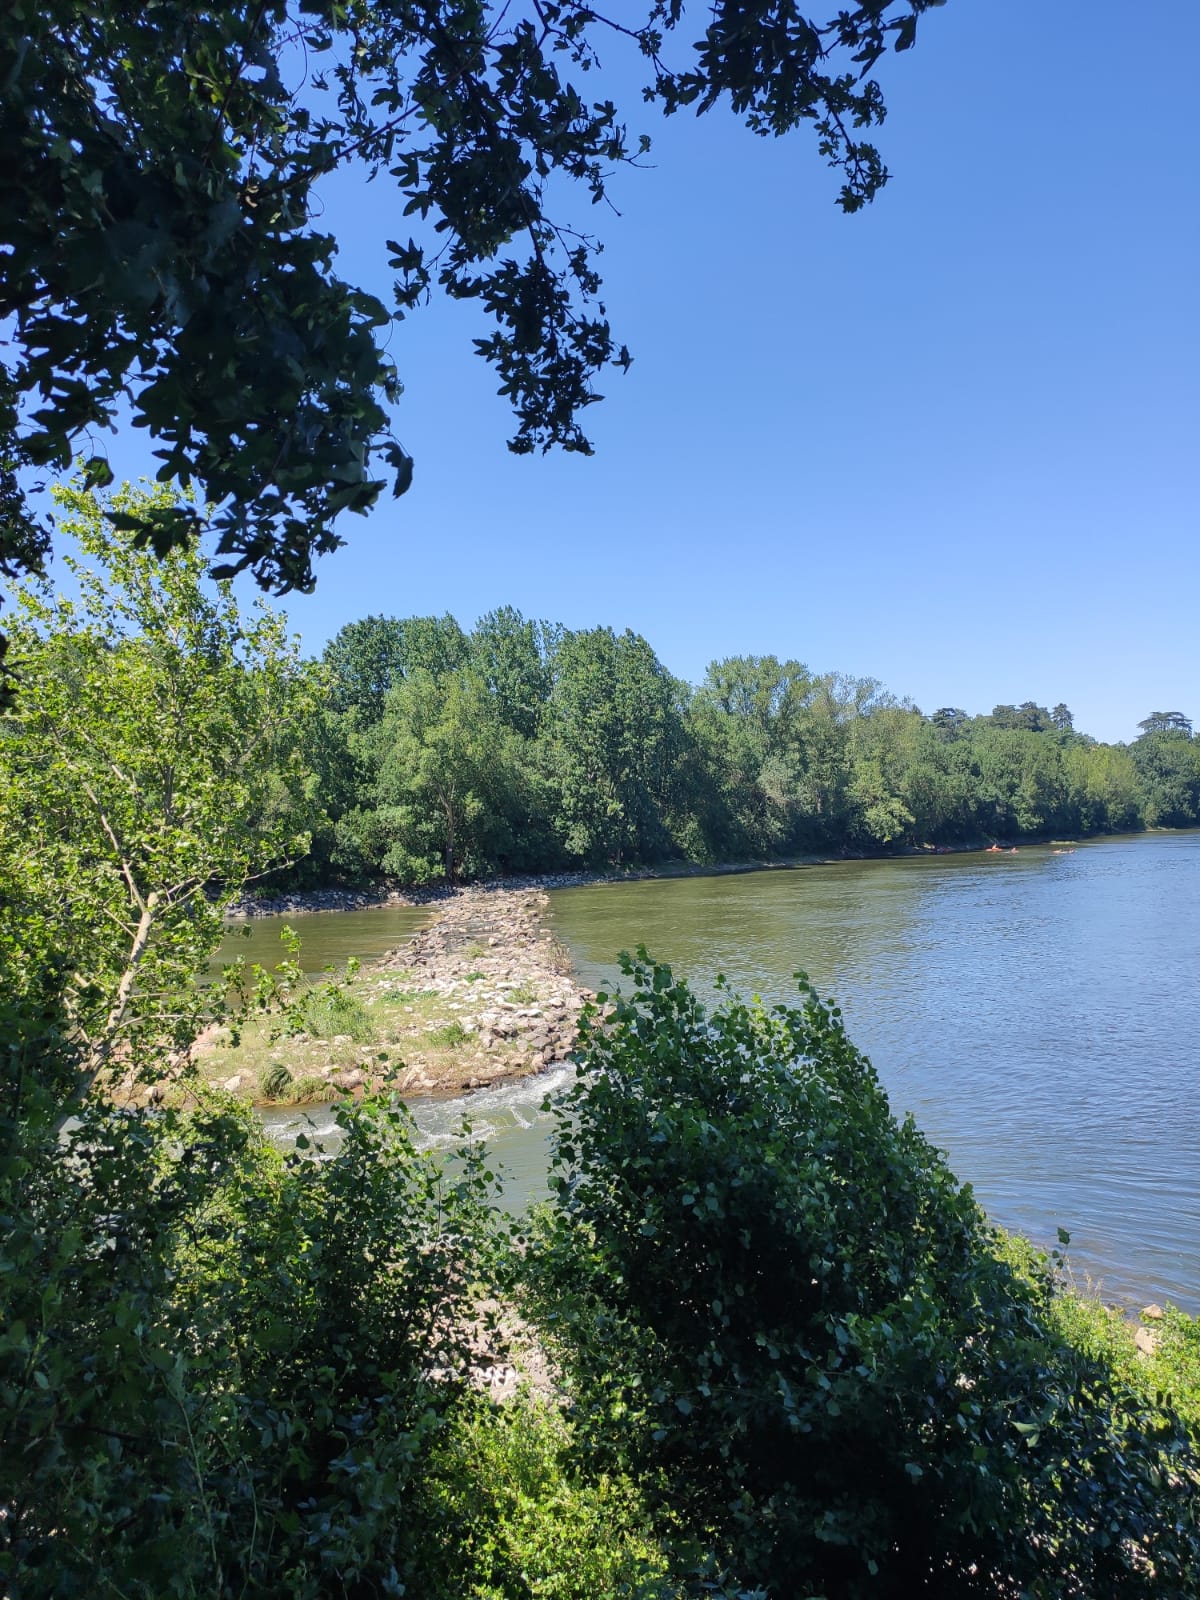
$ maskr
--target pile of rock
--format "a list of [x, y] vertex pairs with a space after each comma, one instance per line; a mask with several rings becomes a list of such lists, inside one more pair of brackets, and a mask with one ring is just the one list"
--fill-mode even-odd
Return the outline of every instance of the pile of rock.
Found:
[[539, 891], [479, 886], [462, 890], [441, 906], [433, 922], [380, 962], [375, 972], [404, 971], [405, 981], [444, 998], [446, 1011], [467, 1035], [452, 1059], [427, 1060], [418, 1046], [405, 1052], [406, 1066], [398, 1084], [407, 1093], [455, 1092], [541, 1071], [568, 1059], [576, 1044], [580, 1011], [594, 993], [573, 982], [569, 954], [541, 925], [549, 898]]

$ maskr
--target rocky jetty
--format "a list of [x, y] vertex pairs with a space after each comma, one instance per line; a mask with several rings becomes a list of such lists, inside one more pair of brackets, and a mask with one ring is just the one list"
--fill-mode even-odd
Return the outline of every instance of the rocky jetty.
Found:
[[[427, 1045], [419, 1032], [408, 1044], [397, 1085], [405, 1094], [457, 1092], [532, 1073], [566, 1060], [575, 1047], [580, 1010], [594, 994], [573, 982], [569, 954], [541, 925], [549, 898], [539, 890], [475, 887], [462, 890], [441, 904], [432, 922], [371, 969], [376, 989], [387, 992], [389, 972], [397, 975], [391, 982], [402, 989], [418, 986], [422, 997], [437, 997], [447, 1021], [426, 1029]], [[436, 1045], [456, 1023], [464, 1038], [450, 1054]]]

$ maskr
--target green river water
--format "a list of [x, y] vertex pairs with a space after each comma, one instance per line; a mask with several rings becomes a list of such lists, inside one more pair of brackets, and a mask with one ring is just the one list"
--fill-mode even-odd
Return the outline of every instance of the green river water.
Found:
[[[995, 1218], [1046, 1243], [1061, 1225], [1071, 1233], [1073, 1269], [1115, 1299], [1170, 1299], [1190, 1310], [1200, 1309], [1200, 1075], [1200, 832], [1099, 840], [1062, 855], [1038, 846], [1010, 855], [969, 854], [850, 863], [739, 875], [598, 885], [552, 892], [549, 924], [573, 952], [581, 980], [595, 988], [613, 979], [616, 952], [642, 941], [708, 995], [716, 972], [771, 1001], [790, 997], [797, 967], [842, 1005], [850, 1034], [873, 1061], [898, 1112], [911, 1111]], [[511, 1204], [544, 1192], [547, 1125], [541, 1099], [567, 1077], [559, 1074], [470, 1096], [470, 1111], [508, 1168]], [[376, 954], [409, 935], [425, 913], [389, 909], [290, 918], [305, 938], [306, 964]], [[417, 1103], [417, 1120], [429, 1144], [451, 1147], [466, 1100]], [[297, 1113], [278, 1113], [267, 1123], [281, 1140], [295, 1136]], [[254, 939], [278, 937], [265, 918]], [[327, 1128], [330, 1112], [317, 1108], [311, 1120]]]

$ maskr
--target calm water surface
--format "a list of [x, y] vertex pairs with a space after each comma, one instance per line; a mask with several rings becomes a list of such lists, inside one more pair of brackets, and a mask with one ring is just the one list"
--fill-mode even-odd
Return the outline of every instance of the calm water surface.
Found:
[[[1111, 1297], [1139, 1302], [1158, 1297], [1200, 1311], [1200, 832], [1101, 841], [1060, 856], [1040, 846], [1011, 855], [978, 854], [841, 864], [767, 873], [586, 887], [552, 893], [550, 924], [572, 950], [582, 981], [595, 987], [614, 979], [616, 952], [642, 941], [709, 996], [716, 972], [770, 1001], [790, 999], [797, 967], [842, 1005], [851, 1036], [872, 1059], [898, 1112], [911, 1111], [996, 1219], [1047, 1244], [1065, 1226], [1077, 1277], [1091, 1277]], [[416, 1102], [414, 1110], [426, 1144], [450, 1149], [466, 1110], [509, 1171], [507, 1200], [514, 1208], [545, 1192], [547, 1118], [540, 1103], [566, 1072], [453, 1100]], [[425, 913], [391, 910], [294, 918], [310, 965], [381, 953], [415, 930]], [[270, 1113], [267, 1126], [281, 1141], [295, 1137], [301, 1113]], [[310, 1113], [319, 1135], [333, 1125], [329, 1109]], [[265, 941], [270, 931], [264, 918], [253, 931]]]
[[1112, 1297], [1169, 1299], [1200, 1310], [1200, 1016], [1200, 833], [1107, 839], [1058, 856], [1047, 847], [1024, 848], [1016, 855], [977, 854], [855, 863], [738, 876], [597, 886], [554, 894], [552, 926], [573, 951], [583, 982], [596, 986], [615, 975], [614, 951], [641, 941], [709, 996], [716, 972], [773, 1002], [795, 994], [790, 975], [799, 967], [842, 1006], [850, 1036], [871, 1057], [898, 1112], [910, 1111], [997, 1220], [1045, 1242], [1066, 1227], [1076, 1276], [1091, 1276]]
[[431, 918], [431, 911], [428, 907], [389, 906], [337, 912], [300, 912], [251, 918], [231, 924], [215, 959], [226, 963], [242, 955], [248, 964], [275, 965], [287, 955], [279, 936], [286, 925], [293, 929], [301, 939], [300, 965], [307, 972], [319, 972], [327, 965], [343, 966], [352, 955], [362, 961], [376, 960], [408, 939]]

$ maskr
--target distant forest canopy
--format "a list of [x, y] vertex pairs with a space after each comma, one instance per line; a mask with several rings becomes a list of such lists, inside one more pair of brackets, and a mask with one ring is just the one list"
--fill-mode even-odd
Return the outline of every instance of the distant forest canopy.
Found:
[[999, 705], [987, 716], [948, 706], [926, 714], [869, 678], [812, 672], [799, 661], [748, 655], [712, 663], [702, 683], [692, 687], [667, 672], [644, 637], [603, 627], [574, 631], [501, 607], [466, 632], [453, 617], [367, 618], [344, 626], [323, 652], [329, 698], [306, 737], [320, 811], [311, 854], [292, 876], [310, 882], [390, 875], [413, 885], [503, 873], [646, 864], [677, 858], [697, 863], [1193, 825], [1200, 819], [1200, 744], [1182, 712], [1153, 712], [1131, 745], [1105, 745], [1076, 730], [1067, 706]]

